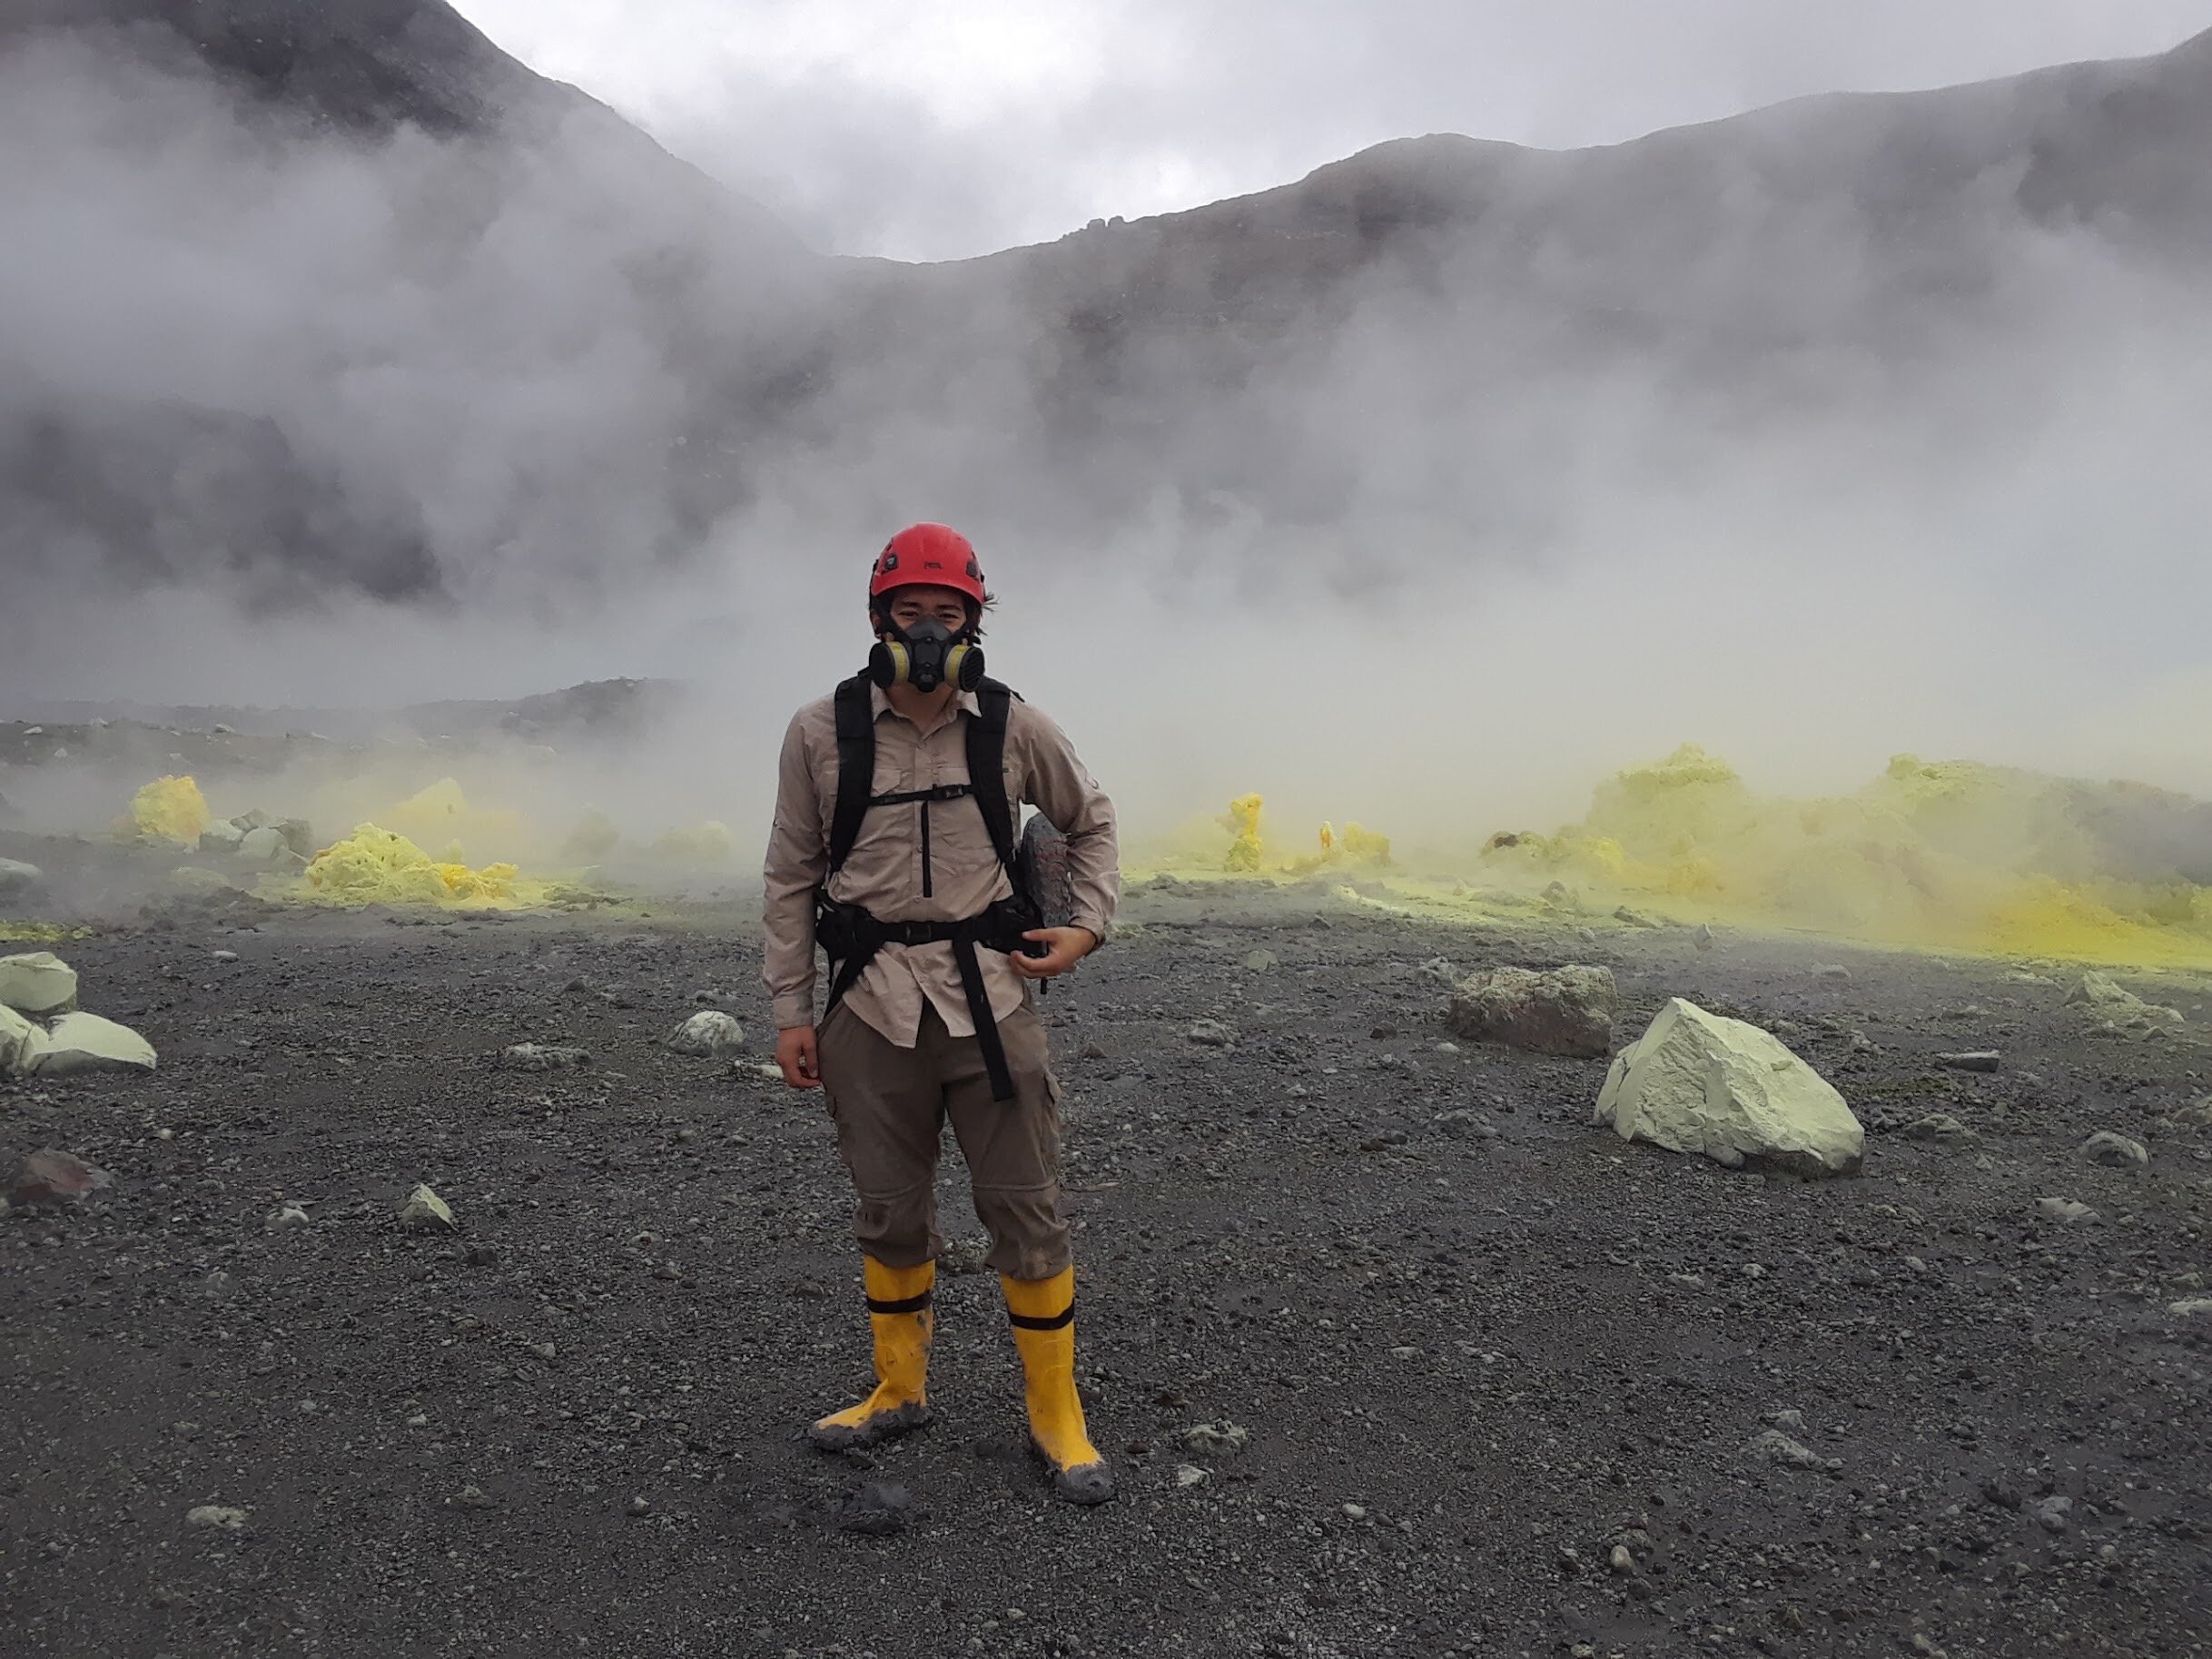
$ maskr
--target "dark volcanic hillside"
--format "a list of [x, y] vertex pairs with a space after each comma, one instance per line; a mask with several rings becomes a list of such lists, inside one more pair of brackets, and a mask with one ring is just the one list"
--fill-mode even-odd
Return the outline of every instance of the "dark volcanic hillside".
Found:
[[[100, 282], [60, 258], [23, 276], [36, 303], [0, 320], [0, 360], [18, 370], [0, 404], [0, 540], [19, 568], [83, 575], [85, 551], [134, 573], [225, 582], [268, 607], [323, 581], [381, 596], [470, 592], [518, 569], [549, 589], [602, 589], [690, 554], [739, 510], [764, 505], [852, 534], [927, 506], [995, 533], [1052, 533], [1065, 522], [1229, 530], [1396, 526], [1387, 541], [1540, 546], [1594, 483], [1631, 495], [1655, 475], [1680, 481], [1777, 415], [1908, 427], [1931, 404], [1962, 449], [2008, 449], [2046, 354], [2140, 321], [2137, 280], [2183, 287], [2212, 249], [2212, 35], [2151, 59], [2076, 65], [1934, 93], [1821, 97], [1605, 148], [1555, 153], [1444, 134], [1379, 146], [1275, 191], [948, 266], [823, 259], [582, 94], [518, 64], [439, 0], [361, 0], [303, 8], [268, 0], [104, 0], [100, 8], [18, 4], [0, 35], [0, 74], [35, 72], [0, 108], [0, 141], [72, 159], [12, 217], [41, 249], [99, 242]], [[229, 366], [143, 351], [131, 374], [90, 370], [75, 339], [142, 325], [219, 342]], [[266, 116], [251, 139], [209, 132], [193, 96], [148, 92], [145, 63], [191, 68]], [[210, 202], [200, 222], [171, 223], [140, 181], [168, 170]], [[259, 309], [212, 303], [193, 262], [229, 261]], [[35, 92], [69, 75], [121, 77], [116, 108]], [[334, 272], [317, 264], [332, 199], [351, 202]], [[2011, 364], [2005, 384], [1979, 389], [1985, 360]]]

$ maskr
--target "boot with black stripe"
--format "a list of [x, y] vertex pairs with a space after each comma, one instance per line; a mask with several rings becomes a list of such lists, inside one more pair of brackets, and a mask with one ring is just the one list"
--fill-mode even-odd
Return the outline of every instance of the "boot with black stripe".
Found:
[[866, 1302], [873, 1331], [877, 1387], [864, 1402], [813, 1423], [807, 1437], [819, 1449], [837, 1451], [867, 1447], [925, 1426], [932, 1418], [926, 1394], [928, 1359], [933, 1328], [934, 1261], [910, 1268], [893, 1268], [864, 1255]]
[[1074, 1378], [1073, 1272], [1071, 1268], [1042, 1281], [1001, 1279], [1015, 1340], [1024, 1368], [1027, 1413], [1032, 1447], [1052, 1470], [1055, 1493], [1069, 1502], [1086, 1506], [1104, 1503], [1116, 1496], [1112, 1472], [1090, 1440]]

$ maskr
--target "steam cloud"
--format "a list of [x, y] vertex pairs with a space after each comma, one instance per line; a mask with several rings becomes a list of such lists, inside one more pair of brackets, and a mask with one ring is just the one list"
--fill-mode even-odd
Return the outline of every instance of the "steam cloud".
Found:
[[2212, 789], [2201, 617], [2212, 612], [2202, 437], [2212, 401], [2212, 311], [2196, 277], [2212, 237], [2203, 164], [2212, 47], [1917, 98], [1816, 101], [1607, 151], [1553, 154], [1436, 139], [1368, 154], [1272, 196], [957, 266], [914, 270], [811, 254], [775, 237], [676, 163], [583, 118], [520, 141], [293, 133], [249, 115], [214, 84], [62, 40], [0, 57], [0, 697], [370, 703], [525, 691], [612, 673], [687, 676], [702, 696], [629, 765], [705, 814], [750, 824], [784, 714], [858, 658], [857, 571], [890, 527], [937, 516], [972, 530], [1002, 595], [993, 661], [1071, 728], [1141, 827], [1259, 786], [1289, 819], [1360, 816], [1416, 844], [1575, 812], [1595, 773], [1695, 737], [1782, 790], [1856, 782], [1906, 747]]

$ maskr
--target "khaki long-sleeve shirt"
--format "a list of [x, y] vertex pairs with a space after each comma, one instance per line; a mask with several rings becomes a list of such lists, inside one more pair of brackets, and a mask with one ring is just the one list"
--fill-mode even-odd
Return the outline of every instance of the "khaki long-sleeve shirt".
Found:
[[[765, 867], [765, 979], [779, 1030], [813, 1023], [816, 978], [813, 893], [825, 877], [839, 782], [834, 696], [801, 707], [787, 728], [779, 762], [778, 794]], [[976, 801], [971, 796], [871, 807], [846, 862], [828, 882], [832, 899], [861, 905], [884, 921], [965, 919], [1012, 892]], [[1008, 801], [1034, 804], [1066, 835], [1073, 892], [1072, 922], [1104, 940], [1119, 898], [1118, 852], [1113, 808], [1059, 726], [1019, 698], [1011, 705], [1002, 763]], [[885, 945], [843, 1000], [853, 1012], [898, 1046], [914, 1046], [925, 998], [953, 1035], [971, 1035], [974, 1029], [951, 944]], [[966, 723], [981, 715], [973, 694], [960, 695], [940, 724], [926, 732], [894, 709], [882, 689], [872, 689], [875, 733], [874, 795], [967, 782]], [[999, 951], [977, 953], [993, 1014], [1002, 1018], [1027, 1002], [1028, 985]]]

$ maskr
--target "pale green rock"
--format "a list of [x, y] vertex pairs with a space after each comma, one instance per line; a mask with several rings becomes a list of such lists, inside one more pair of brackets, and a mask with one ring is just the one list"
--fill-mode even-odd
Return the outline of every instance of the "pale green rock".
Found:
[[31, 1070], [42, 1077], [111, 1069], [153, 1071], [156, 1065], [156, 1052], [146, 1040], [125, 1026], [95, 1014], [74, 1011], [51, 1022], [44, 1052], [38, 1055]]
[[34, 1070], [36, 1061], [44, 1052], [48, 1040], [43, 1028], [34, 1021], [4, 1004], [0, 1004], [0, 1075], [27, 1075]]
[[1731, 1169], [1756, 1160], [1812, 1178], [1855, 1173], [1863, 1157], [1864, 1131], [1838, 1091], [1773, 1035], [1748, 1022], [1715, 1016], [1678, 997], [1668, 1002], [1644, 1035], [1616, 1055], [1598, 1099], [1594, 1121], [1612, 1126], [1624, 1140], [1641, 1140], [1677, 1151], [1703, 1154]]
[[42, 951], [0, 956], [0, 1005], [43, 1018], [67, 1012], [75, 1007], [78, 985], [77, 974], [51, 952]]

